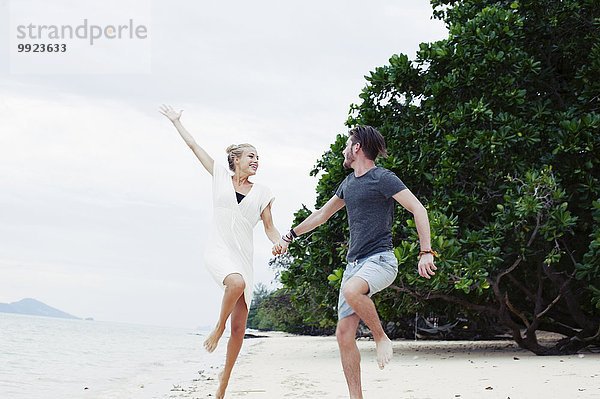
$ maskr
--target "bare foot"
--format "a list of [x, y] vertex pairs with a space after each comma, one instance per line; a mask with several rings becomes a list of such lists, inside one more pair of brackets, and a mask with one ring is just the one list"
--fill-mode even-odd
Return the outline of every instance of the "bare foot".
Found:
[[219, 340], [223, 334], [224, 330], [225, 329], [221, 329], [217, 328], [211, 332], [204, 342], [204, 348], [205, 348], [207, 352], [211, 353], [217, 348]]
[[225, 393], [228, 383], [228, 381], [224, 381], [223, 375], [223, 371], [221, 371], [218, 376], [219, 380], [219, 386], [217, 390], [215, 395], [216, 399], [222, 399], [225, 397]]
[[377, 361], [380, 369], [384, 369], [385, 365], [389, 363], [393, 355], [393, 351], [392, 342], [386, 337], [385, 337], [379, 341], [376, 341]]

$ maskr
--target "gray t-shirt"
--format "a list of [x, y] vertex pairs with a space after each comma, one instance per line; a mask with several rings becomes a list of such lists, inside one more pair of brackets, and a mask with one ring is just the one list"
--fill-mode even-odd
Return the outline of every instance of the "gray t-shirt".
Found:
[[392, 196], [405, 189], [406, 185], [392, 172], [382, 167], [375, 167], [360, 177], [356, 177], [353, 172], [341, 183], [336, 192], [337, 196], [344, 200], [347, 211], [350, 233], [349, 251], [347, 257], [348, 262], [352, 262], [358, 259], [363, 259], [376, 253], [393, 249], [391, 229], [393, 220], [395, 201]]

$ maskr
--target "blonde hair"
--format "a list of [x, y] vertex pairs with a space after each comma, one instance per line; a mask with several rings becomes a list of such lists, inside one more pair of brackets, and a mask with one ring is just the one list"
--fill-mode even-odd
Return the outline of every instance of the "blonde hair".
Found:
[[244, 144], [231, 145], [226, 148], [226, 151], [228, 155], [228, 161], [229, 167], [231, 171], [235, 172], [235, 167], [234, 158], [240, 158], [245, 150], [250, 149], [257, 150], [253, 145], [246, 143], [242, 143]]

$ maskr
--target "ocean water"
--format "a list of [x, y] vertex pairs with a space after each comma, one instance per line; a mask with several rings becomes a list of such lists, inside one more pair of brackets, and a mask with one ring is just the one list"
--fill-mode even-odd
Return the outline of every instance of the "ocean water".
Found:
[[202, 347], [205, 332], [176, 328], [144, 326], [105, 322], [61, 319], [0, 313], [0, 399], [79, 399], [133, 399], [168, 398], [174, 393], [170, 390], [177, 386], [186, 386], [199, 376], [198, 372], [219, 366], [224, 358], [223, 344], [212, 354], [207, 354]]

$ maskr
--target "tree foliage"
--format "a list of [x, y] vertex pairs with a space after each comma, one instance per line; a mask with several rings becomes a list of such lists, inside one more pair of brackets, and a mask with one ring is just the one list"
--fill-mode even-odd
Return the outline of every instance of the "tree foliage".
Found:
[[[351, 106], [347, 126], [362, 124], [375, 126], [385, 135], [390, 156], [379, 164], [395, 172], [428, 208], [432, 230], [432, 245], [443, 255], [436, 261], [440, 271], [428, 282], [418, 277], [416, 270], [418, 243], [414, 222], [405, 211], [398, 211], [393, 228], [395, 253], [402, 267], [393, 287], [374, 297], [383, 320], [393, 322], [417, 311], [491, 317], [509, 329], [518, 344], [538, 354], [573, 353], [587, 345], [600, 342], [600, 5], [596, 0], [531, 1], [433, 0], [434, 17], [445, 21], [449, 34], [447, 39], [432, 43], [423, 43], [412, 62], [405, 54], [392, 55], [388, 65], [377, 68], [368, 75], [358, 104]], [[306, 325], [326, 327], [335, 324], [335, 309], [348, 238], [346, 215], [340, 211], [329, 222], [290, 247], [292, 258], [283, 268], [280, 278], [292, 303]], [[316, 207], [324, 205], [348, 172], [342, 168], [342, 152], [346, 137], [340, 134], [311, 172], [319, 177]], [[537, 341], [537, 330], [558, 332], [566, 338], [547, 346]], [[304, 207], [295, 214], [297, 224], [311, 212]]]
[[281, 288], [271, 292], [262, 284], [258, 284], [254, 292], [251, 306], [249, 310], [247, 325], [250, 328], [262, 331], [283, 331], [296, 334], [313, 335], [329, 334], [333, 330], [311, 326], [303, 322], [302, 316], [294, 306], [291, 301], [289, 289]]

